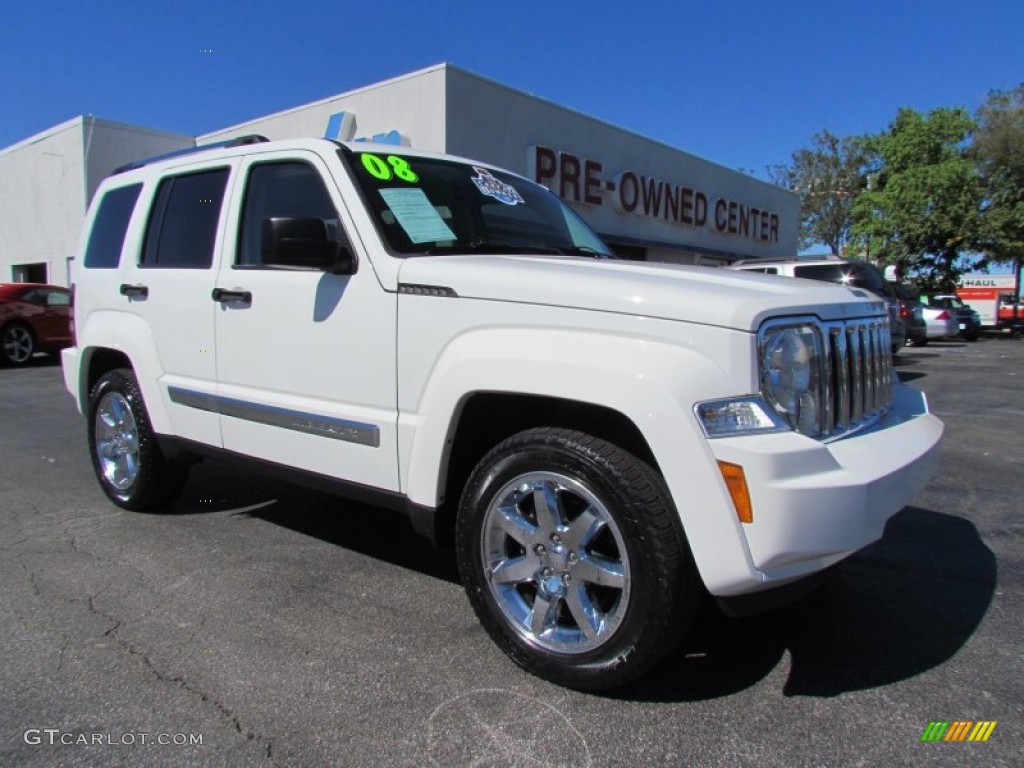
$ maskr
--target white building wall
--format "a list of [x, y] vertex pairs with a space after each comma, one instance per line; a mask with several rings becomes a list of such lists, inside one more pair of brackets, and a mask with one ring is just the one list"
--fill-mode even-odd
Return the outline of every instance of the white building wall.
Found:
[[89, 201], [99, 182], [115, 168], [133, 160], [194, 145], [192, 137], [124, 125], [87, 116], [79, 116], [0, 151], [0, 282], [13, 280], [16, 265], [46, 263], [46, 281], [63, 286], [69, 284], [68, 261], [74, 254]]
[[[116, 167], [140, 158], [253, 133], [276, 139], [324, 135], [333, 114], [346, 113], [338, 139], [383, 137], [420, 149], [443, 151], [478, 159], [535, 177], [539, 145], [555, 159], [556, 173], [540, 180], [570, 203], [600, 232], [618, 244], [644, 247], [647, 259], [709, 264], [720, 258], [786, 257], [796, 254], [799, 200], [795, 194], [635, 134], [454, 67], [443, 64], [193, 138], [89, 117], [78, 117], [0, 151], [0, 280], [11, 280], [13, 264], [46, 263], [50, 282], [68, 284], [67, 263], [76, 246], [87, 206], [100, 181]], [[659, 207], [637, 200], [637, 209], [627, 213], [616, 207], [623, 172], [631, 172], [635, 185], [654, 183], [662, 192]], [[681, 207], [684, 193], [691, 204], [701, 194], [707, 207], [703, 222], [686, 221], [667, 209], [667, 192]], [[741, 214], [749, 225], [744, 233], [736, 223]], [[576, 181], [571, 178], [573, 160], [578, 165]]]
[[87, 171], [85, 192], [88, 205], [101, 181], [115, 169], [133, 161], [195, 146], [194, 138], [186, 135], [166, 132], [99, 119], [92, 116], [84, 116], [83, 121], [84, 154]]
[[[687, 260], [696, 263], [696, 252], [757, 258], [794, 256], [797, 251], [799, 197], [794, 193], [552, 103], [459, 69], [448, 68], [447, 102], [448, 152], [478, 158], [534, 178], [533, 145], [572, 155], [579, 167], [580, 182], [564, 184], [560, 173], [542, 182], [569, 202], [600, 233], [626, 242], [641, 241], [663, 245], [648, 256], [663, 261], [674, 248], [691, 251]], [[616, 175], [631, 170], [639, 182], [655, 182], [661, 202], [655, 215], [652, 196], [647, 205], [650, 215], [644, 214], [642, 196], [633, 212], [616, 210], [617, 191], [607, 187], [617, 182]], [[670, 213], [666, 219], [664, 181], [677, 202], [685, 189], [693, 202], [699, 192], [707, 204], [702, 224], [683, 222]], [[601, 167], [592, 166], [592, 178], [602, 183], [585, 189], [584, 164], [587, 159]], [[744, 228], [739, 221], [740, 208], [749, 217]], [[600, 202], [585, 202], [586, 194]], [[566, 173], [571, 177], [571, 161]]]
[[338, 112], [346, 112], [352, 119], [347, 135], [328, 137], [344, 139], [369, 138], [394, 132], [400, 134], [405, 145], [427, 150], [444, 151], [446, 130], [444, 105], [446, 97], [446, 66], [440, 65], [319, 101], [252, 120], [197, 137], [198, 145], [222, 141], [249, 134], [263, 135], [272, 140], [324, 136], [330, 117]]
[[13, 265], [46, 263], [48, 280], [62, 284], [66, 282], [66, 260], [72, 254], [85, 213], [84, 189], [85, 185], [81, 118], [75, 118], [12, 146], [0, 152], [0, 283], [13, 280]]

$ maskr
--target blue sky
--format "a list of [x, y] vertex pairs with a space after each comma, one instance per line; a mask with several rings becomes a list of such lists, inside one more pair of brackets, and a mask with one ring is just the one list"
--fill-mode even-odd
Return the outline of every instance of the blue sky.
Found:
[[1024, 2], [985, 0], [970, 2], [806, 2], [566, 1], [472, 2], [391, 0], [387, 2], [230, 1], [6, 0], [0, 35], [0, 148], [81, 113], [195, 135], [445, 61], [731, 167], [749, 169], [764, 179], [766, 165], [783, 162], [823, 127], [843, 135], [883, 130], [901, 105], [920, 109], [961, 105], [973, 110], [992, 88], [1010, 88], [1024, 81]]

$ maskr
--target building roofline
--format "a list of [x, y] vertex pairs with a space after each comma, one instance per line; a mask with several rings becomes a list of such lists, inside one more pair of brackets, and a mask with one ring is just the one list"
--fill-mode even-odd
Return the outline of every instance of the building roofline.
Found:
[[62, 122], [8, 146], [0, 150], [0, 157], [40, 142], [64, 132], [80, 127], [84, 130], [87, 125], [94, 127], [98, 126], [132, 132], [177, 139], [194, 143], [195, 138], [189, 135], [166, 131], [99, 118], [90, 114], [83, 114]]
[[401, 82], [451, 68], [448, 63], [440, 63], [425, 68], [322, 98], [311, 102], [307, 102], [275, 112], [263, 115], [229, 126], [210, 131], [196, 136], [196, 141], [200, 142], [210, 137], [224, 133], [242, 130], [254, 123], [295, 113], [341, 99], [369, 92]]
[[729, 172], [742, 174], [750, 180], [775, 189], [797, 194], [769, 181], [764, 180], [696, 154], [628, 128], [594, 116], [577, 109], [560, 104], [549, 99], [495, 80], [463, 68], [449, 64], [440, 65], [450, 70], [520, 96], [525, 96], [566, 113], [588, 120], [605, 127], [631, 135], [674, 152], [678, 152], [715, 167]]
[[50, 127], [6, 147], [0, 149], [0, 157], [20, 149], [42, 141], [46, 139], [72, 129], [83, 124], [85, 116], [80, 115]]
[[113, 129], [126, 130], [136, 133], [146, 134], [156, 136], [186, 140], [192, 142], [196, 139], [192, 135], [158, 129], [96, 117], [90, 114], [82, 116], [83, 120], [88, 119], [91, 124]]

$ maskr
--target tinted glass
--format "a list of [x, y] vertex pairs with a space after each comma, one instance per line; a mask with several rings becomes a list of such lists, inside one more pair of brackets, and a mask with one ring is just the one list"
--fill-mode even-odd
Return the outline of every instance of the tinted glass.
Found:
[[70, 295], [60, 291], [52, 291], [48, 293], [47, 300], [48, 305], [58, 307], [70, 305]]
[[546, 189], [524, 179], [501, 171], [449, 160], [373, 153], [355, 153], [342, 151], [341, 156], [348, 164], [378, 229], [391, 251], [399, 255], [414, 255], [481, 252], [519, 253], [587, 254], [612, 257], [608, 248], [577, 214]]
[[157, 191], [147, 229], [143, 266], [170, 268], [207, 268], [211, 266], [218, 222], [228, 174], [228, 168], [164, 179]]
[[869, 290], [881, 295], [886, 295], [885, 281], [879, 272], [869, 264], [857, 262], [837, 263], [832, 264], [810, 265], [794, 267], [794, 276], [826, 282], [831, 282]]
[[85, 251], [84, 264], [85, 268], [104, 269], [112, 269], [118, 267], [127, 228], [142, 186], [140, 183], [109, 190], [101, 199]]
[[826, 282], [832, 282], [845, 284], [846, 280], [846, 275], [841, 265], [837, 264], [798, 266], [794, 268], [794, 275], [798, 277]]
[[261, 238], [263, 221], [268, 218], [291, 217], [322, 219], [326, 224], [329, 236], [336, 241], [347, 244], [337, 212], [320, 175], [313, 167], [301, 162], [281, 162], [255, 165], [249, 173], [239, 234], [239, 242], [236, 264], [243, 266], [256, 266], [261, 264]]

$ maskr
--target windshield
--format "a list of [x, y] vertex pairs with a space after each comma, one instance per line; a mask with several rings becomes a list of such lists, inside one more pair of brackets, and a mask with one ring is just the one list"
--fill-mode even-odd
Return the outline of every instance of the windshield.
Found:
[[343, 150], [339, 153], [349, 166], [381, 236], [395, 255], [422, 255], [483, 252], [500, 253], [550, 253], [612, 257], [608, 248], [578, 215], [546, 189], [511, 174], [455, 161], [371, 152], [354, 152]]

